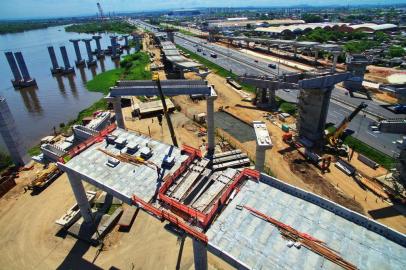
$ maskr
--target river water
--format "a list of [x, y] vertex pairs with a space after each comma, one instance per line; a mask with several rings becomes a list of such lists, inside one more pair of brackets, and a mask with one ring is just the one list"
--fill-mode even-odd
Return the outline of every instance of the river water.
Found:
[[[5, 97], [15, 120], [19, 131], [27, 148], [39, 143], [41, 138], [52, 133], [54, 126], [59, 127], [60, 123], [66, 123], [70, 120], [75, 119], [78, 113], [102, 97], [102, 94], [87, 91], [85, 87], [86, 82], [90, 80], [98, 73], [118, 67], [119, 61], [112, 61], [109, 55], [104, 59], [98, 60], [97, 66], [90, 68], [85, 67], [81, 68], [75, 67], [75, 74], [62, 76], [52, 76], [50, 71], [51, 63], [47, 47], [53, 45], [57, 56], [59, 65], [63, 64], [59, 46], [66, 46], [71, 66], [73, 66], [76, 58], [73, 45], [68, 39], [77, 38], [88, 38], [92, 35], [64, 32], [64, 25], [45, 29], [35, 30], [20, 33], [0, 35], [0, 95]], [[4, 54], [7, 51], [21, 51], [25, 59], [31, 77], [36, 79], [38, 86], [34, 88], [14, 89], [11, 83], [12, 74]], [[110, 44], [109, 34], [102, 34], [101, 44], [103, 50]], [[87, 58], [86, 50], [83, 42], [79, 42], [83, 60]], [[96, 49], [96, 43], [92, 41], [92, 50]], [[4, 144], [1, 138], [0, 147], [4, 149]]]

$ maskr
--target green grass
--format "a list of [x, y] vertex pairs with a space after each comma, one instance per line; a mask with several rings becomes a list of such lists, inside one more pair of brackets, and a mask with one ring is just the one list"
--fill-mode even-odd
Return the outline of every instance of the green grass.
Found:
[[280, 110], [285, 113], [287, 113], [291, 115], [295, 115], [297, 112], [297, 105], [293, 103], [287, 102], [283, 100], [278, 98], [277, 100], [279, 105]]
[[96, 92], [100, 92], [104, 94], [106, 94], [109, 92], [109, 88], [115, 85], [116, 81], [120, 79], [125, 69], [119, 68], [111, 70], [99, 74], [97, 75], [91, 80], [87, 82], [86, 86], [89, 91]]
[[[182, 46], [176, 45], [178, 49], [190, 55], [189, 57], [197, 61], [202, 64], [208, 68], [213, 72], [222, 77], [230, 77], [234, 79], [235, 81], [239, 77], [235, 74], [214, 63], [195, 53], [186, 49]], [[255, 93], [255, 87], [252, 86], [247, 84], [241, 83], [242, 89], [248, 92], [250, 92]]]
[[35, 156], [40, 154], [41, 152], [40, 148], [40, 144], [36, 145], [29, 149], [28, 152], [29, 156]]
[[344, 139], [344, 143], [355, 150], [355, 151], [360, 153], [364, 155], [373, 160], [388, 170], [392, 168], [393, 164], [395, 163], [395, 159], [393, 157], [389, 156], [370, 146], [354, 137], [350, 136], [348, 136]]

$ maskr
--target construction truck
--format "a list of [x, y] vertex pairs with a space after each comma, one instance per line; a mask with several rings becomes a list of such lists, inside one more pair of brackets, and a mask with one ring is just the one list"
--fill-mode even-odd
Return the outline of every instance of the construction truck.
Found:
[[56, 163], [51, 163], [49, 164], [44, 166], [44, 169], [37, 173], [35, 178], [31, 183], [27, 185], [27, 190], [39, 191], [45, 188], [50, 184], [59, 176], [63, 173], [62, 172], [57, 166]]
[[347, 128], [349, 124], [352, 120], [360, 111], [364, 109], [368, 106], [366, 103], [362, 102], [354, 110], [351, 114], [344, 118], [338, 126], [333, 131], [326, 134], [326, 140], [329, 146], [332, 147], [335, 152], [342, 153], [345, 155], [349, 154], [348, 153], [348, 147], [343, 146], [341, 138], [344, 132]]

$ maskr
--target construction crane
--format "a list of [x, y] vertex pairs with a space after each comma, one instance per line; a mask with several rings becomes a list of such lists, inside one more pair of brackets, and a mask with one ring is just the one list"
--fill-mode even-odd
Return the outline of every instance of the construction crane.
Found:
[[159, 75], [156, 71], [153, 75], [153, 81], [156, 81], [159, 94], [162, 104], [163, 108], [163, 112], [167, 122], [171, 137], [172, 141], [174, 146], [178, 147], [178, 145], [174, 130], [170, 117], [168, 112], [164, 94], [163, 93], [159, 77]]
[[344, 131], [345, 131], [349, 124], [353, 119], [361, 110], [366, 108], [368, 106], [365, 102], [361, 102], [350, 115], [344, 118], [340, 124], [336, 127], [335, 131], [332, 132], [327, 134], [326, 138], [328, 143], [333, 147], [339, 147], [340, 143], [340, 139]]
[[103, 19], [104, 17], [103, 10], [100, 3], [98, 1], [97, 3], [97, 7], [99, 11], [100, 19]]

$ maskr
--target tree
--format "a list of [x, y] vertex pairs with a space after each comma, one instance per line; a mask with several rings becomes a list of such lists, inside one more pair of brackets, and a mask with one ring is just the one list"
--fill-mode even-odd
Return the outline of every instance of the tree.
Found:
[[303, 20], [307, 23], [314, 23], [321, 22], [322, 20], [322, 18], [320, 16], [312, 14], [307, 13], [302, 15], [302, 20]]
[[388, 55], [392, 58], [397, 57], [403, 57], [405, 55], [405, 51], [402, 47], [398, 46], [391, 46], [389, 49]]

